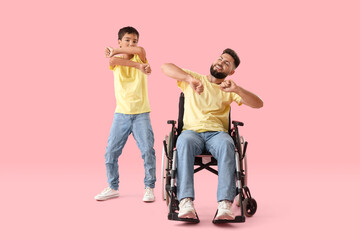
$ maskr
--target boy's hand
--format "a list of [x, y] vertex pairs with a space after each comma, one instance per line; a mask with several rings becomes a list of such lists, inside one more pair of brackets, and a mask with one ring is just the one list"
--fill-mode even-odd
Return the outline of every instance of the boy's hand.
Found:
[[151, 69], [150, 65], [148, 64], [140, 64], [139, 69], [140, 71], [147, 75], [150, 75], [152, 70]]
[[106, 47], [105, 50], [105, 57], [109, 58], [112, 57], [113, 53], [113, 48], [111, 47]]
[[220, 85], [220, 89], [225, 92], [235, 92], [237, 87], [239, 87], [231, 80], [224, 80]]

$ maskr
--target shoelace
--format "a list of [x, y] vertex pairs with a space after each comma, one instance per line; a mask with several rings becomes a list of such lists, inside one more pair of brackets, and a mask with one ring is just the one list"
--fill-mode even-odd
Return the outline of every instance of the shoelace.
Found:
[[224, 209], [230, 209], [231, 207], [231, 202], [227, 201], [221, 201], [219, 205], [219, 208], [224, 208], [222, 209], [226, 208]]
[[111, 189], [112, 188], [108, 187], [106, 188], [101, 192], [104, 193], [105, 193], [111, 190]]
[[152, 194], [152, 190], [150, 188], [146, 188], [145, 196], [146, 195], [147, 196], [151, 196]]
[[192, 201], [191, 200], [186, 198], [182, 204], [182, 207], [187, 207], [185, 208], [190, 207], [194, 207], [192, 205]]

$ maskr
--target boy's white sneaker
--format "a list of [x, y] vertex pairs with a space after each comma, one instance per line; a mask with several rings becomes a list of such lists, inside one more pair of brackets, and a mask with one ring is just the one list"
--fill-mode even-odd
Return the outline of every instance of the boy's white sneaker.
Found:
[[178, 217], [181, 218], [187, 218], [196, 219], [196, 211], [195, 211], [193, 202], [191, 198], [185, 198], [181, 200], [179, 206], [179, 210]]
[[218, 209], [217, 214], [215, 218], [215, 220], [234, 220], [235, 218], [234, 214], [233, 213], [231, 208], [232, 206], [232, 202], [227, 200], [223, 200], [218, 203]]
[[117, 190], [112, 189], [109, 187], [106, 188], [99, 194], [95, 196], [95, 199], [99, 201], [106, 200], [111, 198], [115, 198], [119, 196], [119, 191]]
[[146, 186], [145, 193], [143, 199], [144, 202], [151, 202], [155, 201], [155, 197], [154, 195], [153, 188], [147, 187]]

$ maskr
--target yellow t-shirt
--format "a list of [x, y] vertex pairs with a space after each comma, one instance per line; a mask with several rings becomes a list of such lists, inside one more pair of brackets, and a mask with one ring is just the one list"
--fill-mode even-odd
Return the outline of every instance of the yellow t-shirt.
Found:
[[[114, 77], [114, 85], [116, 101], [116, 108], [115, 112], [119, 113], [128, 114], [138, 114], [148, 112], [150, 112], [150, 107], [148, 98], [147, 83], [147, 75], [143, 73], [139, 70], [133, 67], [124, 66], [116, 65], [113, 69], [110, 65], [110, 69], [113, 71]], [[132, 61], [140, 63], [143, 63], [140, 58], [136, 53], [131, 60]]]
[[197, 132], [216, 131], [223, 131], [227, 132], [229, 127], [229, 118], [230, 104], [234, 101], [239, 105], [241, 105], [241, 97], [235, 93], [225, 92], [220, 89], [219, 85], [209, 82], [206, 76], [184, 69], [183, 70], [195, 78], [201, 80], [205, 90], [199, 95], [192, 89], [188, 83], [181, 81], [177, 81], [178, 85], [185, 95], [184, 112], [184, 117], [183, 121], [184, 123], [183, 130], [192, 130]]

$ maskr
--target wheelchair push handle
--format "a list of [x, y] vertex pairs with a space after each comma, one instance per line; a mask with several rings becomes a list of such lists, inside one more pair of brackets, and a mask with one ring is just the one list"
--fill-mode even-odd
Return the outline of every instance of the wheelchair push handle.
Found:
[[232, 120], [232, 124], [235, 126], [244, 126], [244, 123], [243, 122], [233, 121]]
[[175, 125], [176, 123], [176, 121], [174, 120], [169, 120], [168, 119], [167, 124], [170, 124]]

